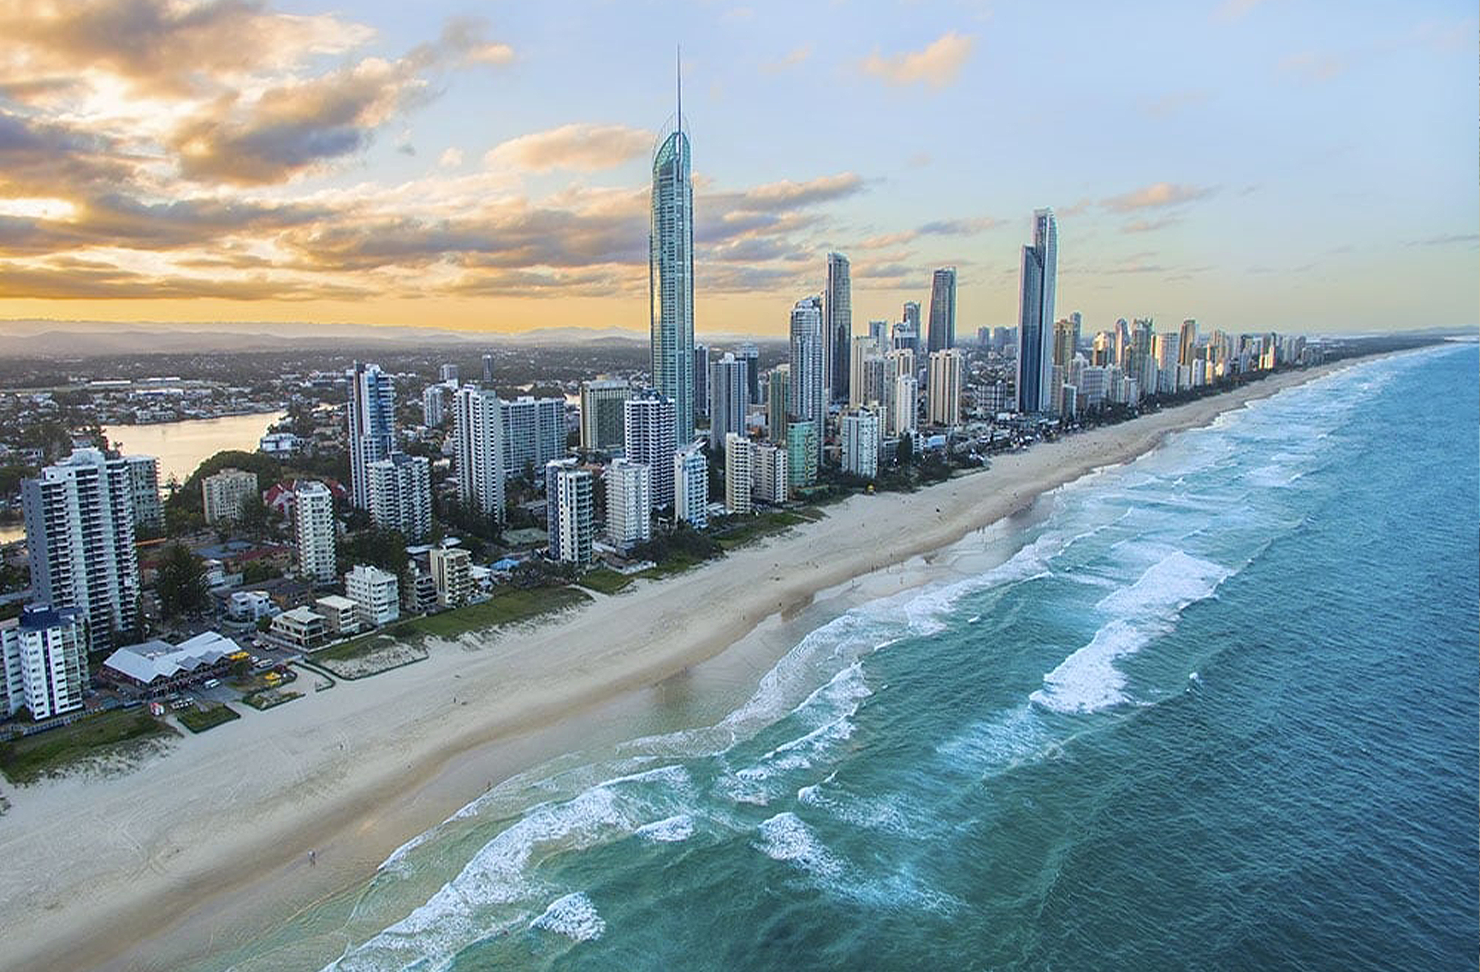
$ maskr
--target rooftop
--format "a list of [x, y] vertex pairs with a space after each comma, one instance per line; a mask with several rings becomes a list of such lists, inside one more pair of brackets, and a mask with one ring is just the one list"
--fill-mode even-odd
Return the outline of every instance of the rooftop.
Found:
[[167, 679], [217, 663], [227, 655], [237, 651], [238, 647], [234, 642], [216, 632], [208, 631], [190, 638], [178, 645], [171, 645], [158, 639], [116, 649], [104, 662], [104, 666], [144, 684], [160, 679]]

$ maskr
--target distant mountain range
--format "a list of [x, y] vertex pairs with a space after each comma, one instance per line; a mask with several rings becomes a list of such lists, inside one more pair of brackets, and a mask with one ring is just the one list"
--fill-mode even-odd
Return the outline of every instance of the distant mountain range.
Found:
[[0, 321], [0, 357], [28, 357], [67, 358], [150, 353], [212, 353], [345, 347], [347, 343], [366, 348], [403, 348], [409, 346], [485, 345], [493, 343], [560, 344], [615, 341], [646, 342], [646, 333], [615, 328], [550, 327], [514, 334], [451, 331], [425, 328], [279, 322], [237, 322], [209, 325], [160, 322], [114, 322], [35, 320]]

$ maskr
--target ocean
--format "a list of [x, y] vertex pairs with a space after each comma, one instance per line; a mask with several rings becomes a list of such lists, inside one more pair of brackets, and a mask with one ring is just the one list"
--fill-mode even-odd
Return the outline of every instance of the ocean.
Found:
[[217, 968], [282, 969], [312, 953], [330, 970], [641, 969], [1472, 969], [1477, 962], [1480, 630], [1480, 450], [1477, 347], [1465, 344], [1368, 361], [1232, 412], [1125, 465], [1100, 471], [1044, 496], [1020, 526], [968, 542], [934, 583], [841, 610], [798, 639], [739, 706], [706, 725], [682, 726], [562, 759], [503, 783], [391, 856], [368, 883], [317, 905], [279, 933], [220, 957]]

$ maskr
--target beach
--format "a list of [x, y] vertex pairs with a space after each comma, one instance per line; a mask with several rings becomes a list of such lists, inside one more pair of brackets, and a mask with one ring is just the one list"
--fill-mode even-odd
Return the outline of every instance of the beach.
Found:
[[[269, 924], [278, 924], [324, 896], [365, 879], [399, 845], [449, 816], [493, 783], [574, 748], [603, 710], [630, 693], [645, 691], [721, 653], [771, 619], [802, 613], [818, 594], [940, 549], [1028, 507], [1043, 492], [1150, 451], [1170, 432], [1206, 425], [1224, 412], [1329, 372], [1341, 364], [1272, 376], [1241, 389], [993, 459], [992, 468], [912, 493], [857, 496], [827, 509], [827, 517], [662, 582], [649, 582], [528, 629], [509, 630], [434, 647], [428, 661], [329, 690], [173, 744], [170, 752], [131, 771], [49, 781], [6, 793], [13, 805], [0, 820], [0, 849], [10, 863], [0, 881], [0, 924], [9, 945], [0, 968], [168, 969], [196, 960]], [[897, 586], [911, 582], [903, 571], [889, 578]]]

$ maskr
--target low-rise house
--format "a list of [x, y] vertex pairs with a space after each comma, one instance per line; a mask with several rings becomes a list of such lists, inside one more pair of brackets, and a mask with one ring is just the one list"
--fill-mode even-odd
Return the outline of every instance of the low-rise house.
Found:
[[267, 592], [262, 590], [232, 592], [226, 600], [226, 615], [231, 620], [239, 622], [255, 622], [275, 615], [279, 610]]
[[290, 610], [285, 611], [273, 618], [269, 630], [273, 636], [286, 643], [305, 650], [317, 647], [324, 643], [328, 635], [327, 623], [324, 616], [307, 607], [297, 607]]
[[327, 595], [316, 599], [314, 611], [322, 616], [329, 636], [338, 637], [357, 633], [361, 626], [358, 607], [355, 601], [339, 595]]

